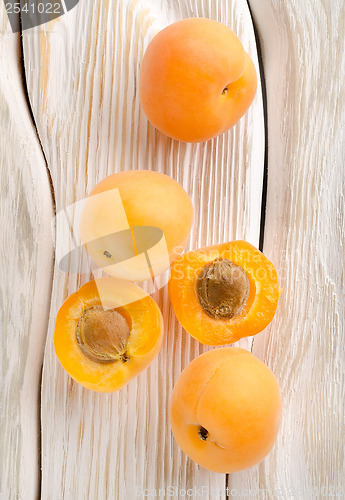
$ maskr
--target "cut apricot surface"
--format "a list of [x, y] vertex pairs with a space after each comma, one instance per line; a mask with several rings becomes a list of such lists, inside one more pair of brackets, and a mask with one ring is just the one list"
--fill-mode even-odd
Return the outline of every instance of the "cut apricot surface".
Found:
[[251, 467], [259, 462], [268, 454], [275, 442], [281, 421], [281, 396], [277, 379], [268, 367], [249, 352], [243, 349], [231, 347], [212, 350], [193, 360], [183, 371], [178, 379], [171, 396], [169, 413], [171, 426], [175, 439], [185, 453], [193, 460], [208, 470], [223, 473], [234, 472]]
[[86, 388], [102, 392], [111, 392], [121, 388], [140, 372], [148, 366], [160, 350], [163, 334], [163, 322], [160, 310], [155, 301], [140, 288], [132, 283], [109, 277], [88, 282], [67, 298], [57, 314], [54, 336], [55, 352], [62, 365], [69, 375]]
[[239, 240], [217, 245], [186, 253], [177, 260], [172, 267], [169, 285], [169, 294], [172, 305], [178, 319], [187, 332], [202, 343], [209, 345], [222, 345], [236, 342], [241, 338], [257, 334], [265, 328], [273, 319], [278, 303], [280, 292], [276, 270], [272, 263], [258, 250], [250, 244], [244, 241]]

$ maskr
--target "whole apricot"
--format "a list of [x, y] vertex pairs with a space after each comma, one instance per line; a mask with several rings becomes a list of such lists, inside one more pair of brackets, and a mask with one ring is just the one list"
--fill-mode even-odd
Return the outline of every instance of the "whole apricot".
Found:
[[193, 218], [193, 207], [190, 199], [186, 192], [175, 180], [164, 174], [146, 170], [134, 170], [110, 175], [95, 186], [86, 200], [82, 211], [80, 223], [80, 233], [82, 241], [96, 265], [112, 276], [133, 281], [143, 281], [159, 275], [168, 269], [175, 260], [182, 252], [190, 232]]
[[67, 298], [57, 313], [54, 335], [54, 345], [56, 354], [61, 364], [73, 379], [86, 388], [100, 392], [112, 392], [120, 389], [149, 365], [160, 350], [163, 336], [163, 322], [160, 310], [156, 302], [140, 288], [133, 283], [111, 277], [107, 277], [88, 282]]
[[273, 373], [268, 367], [249, 352], [243, 349], [230, 347], [212, 350], [195, 359], [183, 370], [173, 390], [170, 403], [170, 420], [172, 431], [177, 442], [184, 452], [194, 461], [208, 470], [223, 473], [236, 472], [253, 466], [261, 461], [269, 452], [274, 445], [281, 421], [281, 396], [278, 383]]
[[147, 48], [141, 64], [139, 86], [141, 106], [149, 121], [160, 131], [173, 138], [188, 142], [198, 142], [205, 141], [223, 133], [235, 125], [248, 109], [254, 98], [257, 87], [257, 79], [255, 67], [235, 33], [225, 25], [216, 21], [204, 18], [192, 18], [182, 20], [170, 25], [158, 33], [152, 40]]

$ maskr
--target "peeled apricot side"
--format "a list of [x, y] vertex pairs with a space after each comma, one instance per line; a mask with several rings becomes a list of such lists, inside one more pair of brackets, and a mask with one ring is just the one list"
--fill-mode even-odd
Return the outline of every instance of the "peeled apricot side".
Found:
[[191, 18], [175, 22], [161, 31], [154, 37], [146, 50], [140, 68], [139, 91], [141, 106], [149, 121], [160, 131], [173, 138], [188, 142], [196, 142], [205, 141], [221, 134], [232, 127], [245, 113], [253, 101], [257, 87], [257, 79], [255, 67], [235, 33], [222, 23], [207, 18]]
[[178, 379], [171, 396], [169, 413], [172, 431], [177, 442], [184, 452], [194, 461], [209, 470], [221, 473], [231, 473], [248, 468], [258, 463], [268, 454], [275, 442], [281, 419], [281, 397], [278, 382], [270, 369], [246, 350], [237, 348], [221, 348], [204, 353], [190, 363], [183, 371]]
[[57, 313], [54, 336], [54, 346], [57, 357], [70, 376], [86, 388], [101, 392], [110, 392], [118, 390], [149, 365], [160, 350], [163, 334], [163, 322], [160, 310], [155, 301], [140, 288], [132, 283], [110, 277], [88, 282], [66, 300]]
[[172, 267], [169, 285], [169, 293], [172, 306], [179, 321], [189, 334], [204, 344], [211, 345], [222, 345], [236, 342], [241, 338], [257, 334], [265, 328], [273, 319], [278, 303], [280, 292], [276, 270], [272, 263], [258, 250], [250, 244], [244, 241], [239, 240], [212, 246], [186, 253], [177, 260]]
[[174, 261], [182, 252], [190, 232], [193, 219], [193, 206], [187, 193], [176, 181], [164, 174], [146, 170], [123, 172], [111, 175], [96, 185], [85, 202], [81, 216], [80, 231], [81, 238], [94, 262], [105, 271], [112, 276], [133, 281], [143, 281], [159, 275], [168, 269]]

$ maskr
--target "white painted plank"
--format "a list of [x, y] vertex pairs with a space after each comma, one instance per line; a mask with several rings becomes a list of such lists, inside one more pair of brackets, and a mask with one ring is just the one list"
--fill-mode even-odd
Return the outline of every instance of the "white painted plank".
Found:
[[[159, 133], [149, 124], [140, 109], [137, 91], [138, 69], [144, 50], [155, 33], [167, 25], [181, 18], [199, 15], [223, 21], [236, 31], [257, 64], [255, 41], [247, 4], [244, 0], [218, 2], [202, 0], [167, 1], [145, 0], [89, 1], [79, 2], [75, 9], [55, 22], [24, 33], [24, 59], [33, 111], [52, 177], [58, 211], [84, 197], [94, 185], [108, 174], [128, 169], [147, 168], [169, 174], [183, 185], [192, 198], [196, 215], [189, 246], [193, 248], [242, 237], [258, 245], [264, 152], [263, 117], [260, 86], [254, 106], [233, 130], [220, 138], [200, 145], [189, 145], [170, 140]], [[56, 267], [54, 276], [52, 307], [44, 362], [42, 396], [42, 498], [135, 499], [137, 488], [189, 488], [205, 486], [220, 491], [211, 498], [222, 498], [227, 476], [210, 473], [198, 467], [183, 455], [172, 438], [167, 415], [168, 402], [175, 380], [188, 362], [206, 349], [182, 331], [171, 310], [166, 287], [154, 295], [162, 309], [166, 326], [166, 338], [161, 353], [151, 367], [121, 391], [110, 395], [93, 393], [78, 386], [64, 373], [55, 356], [53, 348], [53, 332], [56, 313], [65, 298], [91, 276], [64, 272]], [[249, 348], [251, 341], [247, 339], [241, 345]]]
[[50, 225], [53, 215], [51, 192], [44, 160], [26, 101], [22, 79], [19, 36], [11, 32], [3, 1], [0, 5], [0, 162], [0, 270], [1, 282], [0, 289], [1, 361], [0, 454], [0, 498], [35, 500], [40, 489], [40, 413], [39, 408], [41, 373], [50, 302], [51, 280], [53, 268], [53, 244]]
[[345, 498], [345, 359], [344, 336], [345, 312], [344, 264], [345, 230], [344, 216], [345, 100], [344, 86], [345, 72], [344, 30], [345, 4], [343, 0], [320, 0], [297, 2], [290, 0], [250, 0], [262, 44], [268, 103], [268, 189], [264, 251], [277, 265], [284, 290], [275, 320], [266, 335], [254, 341], [254, 351], [272, 367], [280, 382], [283, 399], [283, 418], [281, 430], [274, 450], [262, 464], [254, 469], [231, 476], [231, 487], [241, 492], [235, 498], [253, 498], [253, 491], [263, 490], [254, 498], [300, 498], [304, 500], [319, 498]]

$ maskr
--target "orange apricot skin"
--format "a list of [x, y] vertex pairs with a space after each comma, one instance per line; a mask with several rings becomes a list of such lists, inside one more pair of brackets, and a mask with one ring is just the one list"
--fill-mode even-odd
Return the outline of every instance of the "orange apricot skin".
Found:
[[[207, 247], [182, 255], [172, 266], [169, 284], [169, 294], [172, 305], [177, 318], [187, 332], [203, 344], [210, 345], [223, 345], [233, 343], [244, 337], [255, 335], [265, 329], [272, 320], [275, 314], [281, 292], [275, 267], [261, 252], [248, 242], [239, 240]], [[242, 267], [247, 274], [250, 286], [248, 301], [240, 314], [232, 319], [213, 319], [202, 308], [198, 297], [196, 288], [197, 278], [205, 265], [219, 257], [227, 259]]]
[[[164, 332], [162, 314], [156, 302], [142, 290], [132, 283], [110, 277], [93, 280], [85, 284], [77, 291], [69, 296], [59, 310], [56, 319], [54, 335], [54, 346], [56, 354], [62, 366], [71, 377], [85, 388], [99, 392], [113, 392], [119, 390], [148, 366], [157, 355], [161, 347]], [[76, 331], [78, 322], [84, 310], [99, 305], [109, 308], [113, 308], [125, 317], [130, 326], [130, 335], [127, 345], [128, 362], [124, 363], [120, 360], [113, 363], [103, 364], [93, 361], [83, 354], [77, 342]], [[130, 303], [119, 306], [118, 296], [121, 292], [122, 286], [131, 288], [127, 295], [132, 295], [133, 299], [137, 299]], [[102, 301], [99, 295], [100, 288], [103, 292]]]
[[139, 90], [141, 106], [150, 122], [160, 131], [173, 138], [187, 142], [198, 142], [205, 141], [223, 133], [235, 125], [251, 105], [257, 91], [257, 77], [254, 65], [235, 33], [223, 24], [206, 18], [192, 18], [182, 20], [172, 24], [161, 31], [153, 38], [144, 55], [140, 69]]
[[[271, 450], [275, 442], [281, 422], [281, 396], [278, 383], [272, 371], [263, 363], [246, 350], [238, 348], [231, 347], [212, 350], [193, 360], [182, 372], [173, 390], [169, 407], [169, 417], [173, 434], [180, 447], [192, 460], [208, 470], [221, 473], [230, 473], [249, 468], [260, 462]], [[201, 425], [208, 433], [207, 440], [202, 440], [198, 434]]]
[[[118, 173], [108, 176], [96, 185], [89, 195], [89, 199], [107, 191], [119, 189], [124, 212], [130, 228], [141, 226], [149, 226], [161, 229], [165, 239], [163, 250], [159, 249], [153, 258], [149, 251], [152, 266], [151, 273], [147, 275], [145, 270], [141, 270], [133, 259], [121, 265], [111, 266], [104, 254], [106, 247], [97, 254], [93, 254], [86, 243], [86, 248], [95, 263], [112, 276], [133, 281], [141, 281], [151, 278], [151, 275], [157, 276], [167, 270], [182, 252], [189, 236], [193, 220], [193, 205], [188, 195], [179, 183], [167, 175], [153, 171], [145, 170], [133, 170]], [[100, 229], [106, 234], [113, 233], [117, 215], [115, 210], [110, 207], [102, 205], [88, 209], [88, 200], [87, 198], [82, 215], [80, 228], [82, 241], [100, 238]]]

